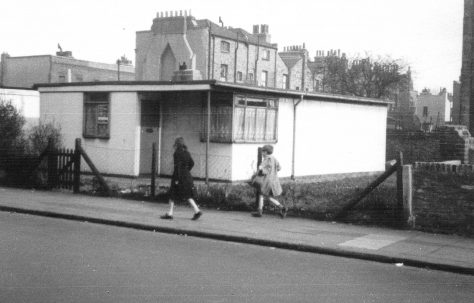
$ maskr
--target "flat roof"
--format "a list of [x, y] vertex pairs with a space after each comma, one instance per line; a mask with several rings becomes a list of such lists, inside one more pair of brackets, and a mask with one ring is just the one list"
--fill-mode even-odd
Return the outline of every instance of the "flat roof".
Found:
[[298, 99], [328, 101], [350, 103], [385, 105], [393, 104], [393, 101], [379, 99], [317, 92], [305, 92], [294, 90], [288, 90], [275, 88], [255, 86], [211, 80], [199, 80], [197, 81], [109, 81], [87, 82], [53, 83], [35, 84], [33, 87], [41, 93], [80, 92], [100, 91], [121, 92], [149, 92], [172, 91], [220, 91], [267, 95], [276, 97]]

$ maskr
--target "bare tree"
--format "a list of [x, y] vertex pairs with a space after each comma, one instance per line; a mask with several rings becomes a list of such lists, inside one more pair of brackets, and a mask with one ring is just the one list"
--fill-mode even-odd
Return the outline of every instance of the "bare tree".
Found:
[[379, 98], [390, 98], [394, 91], [398, 89], [403, 85], [407, 83], [406, 67], [401, 60], [395, 60], [388, 57], [375, 57], [368, 55], [367, 56], [348, 59], [344, 56], [329, 56], [325, 57], [323, 72], [323, 90], [327, 92], [364, 97]]

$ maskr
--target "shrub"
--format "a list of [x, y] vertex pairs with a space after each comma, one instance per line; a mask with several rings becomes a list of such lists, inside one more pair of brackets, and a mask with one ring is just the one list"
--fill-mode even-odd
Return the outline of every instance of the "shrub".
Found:
[[13, 105], [11, 101], [1, 100], [0, 98], [0, 159], [12, 155], [16, 154], [19, 152], [24, 153], [23, 128], [25, 123], [25, 119], [17, 109]]
[[62, 147], [62, 143], [61, 126], [53, 122], [48, 122], [40, 121], [39, 125], [32, 127], [29, 133], [28, 139], [29, 143], [29, 153], [37, 155], [41, 154], [48, 146], [49, 140], [52, 140], [53, 148], [58, 148]]

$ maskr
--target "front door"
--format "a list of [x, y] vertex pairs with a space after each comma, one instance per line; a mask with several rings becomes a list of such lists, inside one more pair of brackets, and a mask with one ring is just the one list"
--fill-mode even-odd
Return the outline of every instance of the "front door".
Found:
[[[140, 175], [147, 174], [151, 174], [152, 162], [152, 146], [154, 142], [159, 150], [160, 130], [160, 108], [158, 100], [141, 100], [141, 135], [140, 166]], [[158, 160], [158, 154], [157, 156], [157, 162]]]

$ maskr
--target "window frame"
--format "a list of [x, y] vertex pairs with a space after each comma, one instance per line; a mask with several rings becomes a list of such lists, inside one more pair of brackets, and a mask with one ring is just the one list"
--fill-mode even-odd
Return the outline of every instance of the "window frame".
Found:
[[[234, 94], [233, 106], [232, 129], [232, 143], [276, 143], [278, 140], [278, 122], [279, 102], [278, 98], [265, 97], [263, 96], [250, 95]], [[256, 138], [258, 118], [257, 113], [258, 108], [265, 108], [265, 118], [263, 135], [263, 139]], [[237, 131], [237, 120], [236, 109], [239, 108], [244, 108], [244, 117], [243, 124], [244, 128], [242, 132], [244, 138], [242, 139], [236, 137]], [[274, 111], [274, 124], [273, 134], [272, 138], [267, 138], [267, 133], [266, 129], [268, 125], [268, 114], [269, 110]], [[261, 107], [247, 104], [249, 99], [255, 99], [262, 100], [259, 102], [265, 102], [267, 106]], [[250, 131], [245, 128], [250, 124], [253, 124], [255, 132], [253, 140], [244, 136]], [[255, 114], [252, 118], [256, 121], [251, 121], [251, 123], [247, 123], [246, 119], [247, 117], [247, 108], [255, 109]], [[239, 102], [243, 98], [245, 101], [245, 105], [239, 104]]]
[[220, 49], [221, 53], [230, 53], [230, 42], [223, 40], [221, 40], [220, 43]]
[[241, 71], [237, 71], [236, 75], [237, 77], [236, 81], [238, 82], [242, 82], [243, 80], [243, 73]]
[[[252, 95], [238, 94], [229, 94], [225, 97], [217, 96], [211, 100], [211, 129], [209, 142], [216, 143], [238, 144], [247, 143], [276, 143], [278, 140], [278, 120], [279, 102], [278, 98]], [[201, 131], [201, 142], [205, 142], [207, 134], [207, 104], [203, 101], [202, 106], [203, 117]], [[265, 109], [265, 119], [263, 123], [263, 138], [257, 138], [258, 109]], [[212, 129], [217, 125], [222, 124], [227, 118], [230, 123], [227, 128], [228, 129], [227, 136], [217, 133], [212, 134]], [[243, 110], [244, 115], [242, 137], [237, 139], [238, 118], [237, 111], [239, 108]], [[248, 108], [255, 109], [252, 121], [246, 121]], [[249, 99], [252, 102], [265, 102], [266, 106], [257, 106], [248, 104]], [[249, 130], [246, 125], [253, 125], [253, 138], [246, 137], [250, 130]], [[218, 117], [216, 113], [224, 113], [230, 111], [230, 117]], [[269, 139], [267, 129], [269, 125], [273, 125], [273, 130]], [[267, 113], [273, 110], [274, 122], [269, 122], [268, 118], [272, 116]], [[238, 104], [242, 98], [246, 104]], [[211, 95], [216, 96], [215, 93]]]
[[270, 51], [269, 49], [264, 49], [262, 52], [262, 60], [269, 61], [270, 61], [271, 56]]
[[[262, 70], [260, 76], [260, 80], [261, 80], [259, 84], [259, 86], [266, 87], [268, 87], [268, 76], [269, 74], [267, 70]], [[265, 76], [265, 81], [262, 80], [264, 74]]]
[[[228, 74], [229, 67], [228, 69], [228, 64], [221, 64], [220, 67], [220, 75], [219, 77], [220, 81], [226, 82], [228, 81], [228, 77], [229, 73]], [[223, 78], [223, 69], [225, 66], [225, 75]]]
[[[83, 95], [83, 138], [92, 139], [110, 139], [111, 119], [111, 92], [85, 92]], [[87, 118], [88, 120], [87, 112], [87, 108], [91, 106], [96, 107], [97, 120], [95, 122], [95, 128], [94, 133], [89, 133], [87, 126]], [[107, 105], [107, 123], [99, 122], [99, 117], [98, 113], [100, 105]], [[106, 100], [92, 100], [91, 97], [95, 94], [106, 94]], [[100, 124], [106, 124], [106, 134], [100, 134], [99, 127]]]

